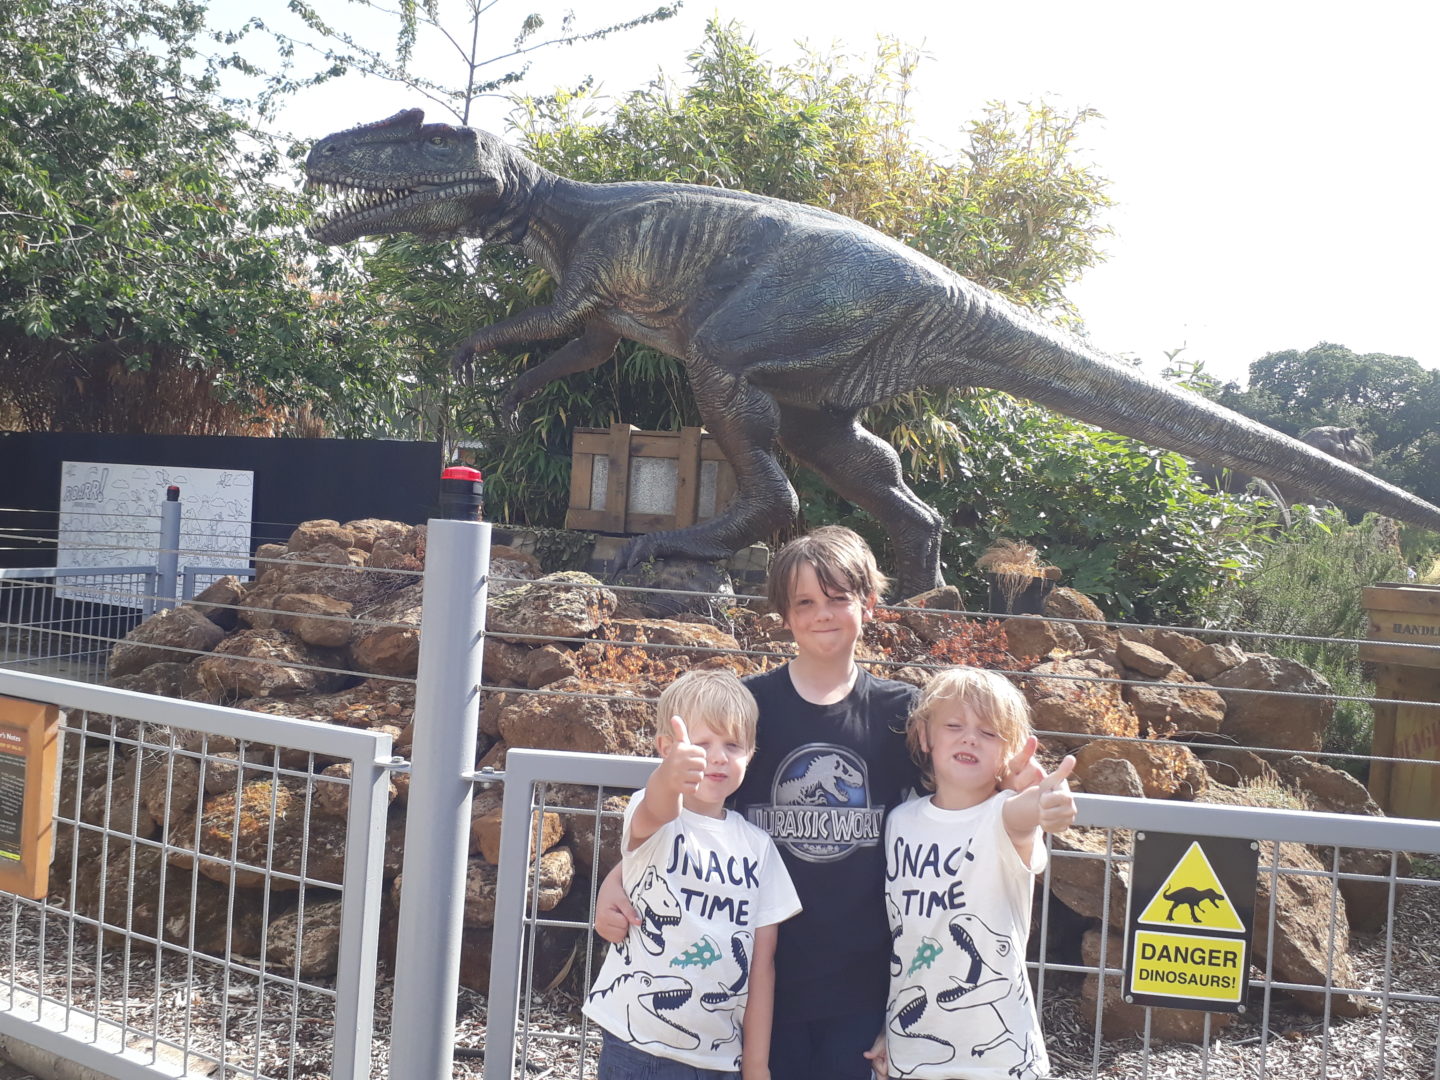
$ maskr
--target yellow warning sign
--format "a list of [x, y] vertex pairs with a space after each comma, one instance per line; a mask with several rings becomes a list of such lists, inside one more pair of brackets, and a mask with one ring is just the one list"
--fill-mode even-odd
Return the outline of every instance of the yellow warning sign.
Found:
[[1170, 927], [1190, 925], [1212, 930], [1244, 932], [1246, 928], [1209, 861], [1200, 843], [1192, 843], [1138, 917], [1137, 923]]
[[1133, 943], [1134, 953], [1131, 966], [1130, 994], [1162, 995], [1222, 1002], [1239, 1002], [1244, 990], [1245, 945], [1243, 941], [1136, 929]]

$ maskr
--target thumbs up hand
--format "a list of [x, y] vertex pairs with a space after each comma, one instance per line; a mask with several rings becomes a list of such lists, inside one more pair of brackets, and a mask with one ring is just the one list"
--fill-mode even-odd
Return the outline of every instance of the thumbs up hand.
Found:
[[1062, 832], [1073, 824], [1076, 816], [1076, 806], [1066, 780], [1075, 767], [1075, 757], [1067, 756], [1053, 772], [1047, 774], [1038, 762], [1030, 761], [1028, 765], [1030, 784], [1010, 799], [1005, 809], [1006, 825], [1015, 831], [1028, 832], [1036, 827], [1050, 833]]
[[688, 730], [682, 717], [675, 715], [670, 718], [670, 735], [660, 740], [661, 763], [657, 771], [666, 787], [678, 794], [694, 794], [704, 777], [706, 765], [706, 755], [703, 749], [690, 742]]
[[1042, 777], [1038, 785], [1039, 796], [1038, 805], [1040, 829], [1048, 833], [1063, 832], [1073, 824], [1076, 817], [1076, 807], [1066, 779], [1074, 770], [1076, 759], [1068, 754], [1053, 772]]

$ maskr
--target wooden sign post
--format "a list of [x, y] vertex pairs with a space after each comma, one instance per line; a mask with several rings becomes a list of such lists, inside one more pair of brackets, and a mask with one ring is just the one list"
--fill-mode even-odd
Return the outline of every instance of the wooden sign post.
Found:
[[48, 875], [54, 840], [53, 814], [60, 711], [54, 705], [0, 697], [0, 890], [32, 899], [43, 899], [48, 889]]
[[1369, 615], [1369, 641], [1359, 647], [1360, 659], [1376, 665], [1376, 698], [1438, 703], [1434, 705], [1376, 705], [1372, 752], [1375, 756], [1408, 759], [1401, 762], [1372, 762], [1367, 785], [1373, 797], [1389, 815], [1440, 820], [1440, 586], [1381, 583], [1363, 590], [1363, 601]]

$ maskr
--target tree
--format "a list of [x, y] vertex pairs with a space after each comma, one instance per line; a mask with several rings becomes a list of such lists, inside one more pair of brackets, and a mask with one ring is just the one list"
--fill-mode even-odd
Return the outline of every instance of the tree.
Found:
[[1358, 427], [1376, 453], [1375, 474], [1432, 502], [1440, 498], [1440, 439], [1435, 420], [1440, 414], [1440, 372], [1423, 368], [1411, 358], [1379, 353], [1358, 354], [1342, 345], [1321, 343], [1311, 348], [1270, 353], [1251, 364], [1248, 388], [1228, 387], [1220, 399], [1224, 405], [1293, 435], [1315, 426], [1329, 425]]
[[[893, 42], [883, 43], [871, 58], [811, 55], [792, 65], [770, 64], [738, 25], [711, 21], [702, 44], [689, 57], [688, 82], [682, 88], [662, 79], [627, 96], [611, 114], [602, 114], [586, 89], [523, 100], [514, 121], [527, 153], [552, 170], [583, 181], [648, 179], [729, 187], [818, 205], [847, 214], [929, 252], [977, 280], [1042, 309], [1064, 313], [1063, 288], [1096, 259], [1105, 183], [1069, 158], [1077, 128], [1093, 113], [1065, 114], [1041, 105], [1020, 113], [994, 105], [970, 129], [971, 153], [958, 161], [940, 160], [921, 148], [912, 133], [907, 98], [916, 56]], [[645, 427], [697, 422], [679, 363], [631, 343], [623, 343], [615, 362], [547, 387], [525, 411], [522, 433], [510, 437], [496, 424], [487, 431], [496, 502], [502, 513], [559, 515], [566, 501], [570, 428], [624, 420]], [[955, 445], [957, 430], [935, 411], [949, 396], [914, 396], [871, 413], [871, 425], [915, 457]], [[537, 356], [488, 357], [483, 401]], [[489, 280], [476, 292], [477, 304], [507, 295], [505, 282]], [[526, 284], [533, 293], [549, 288], [544, 273], [533, 271]], [[543, 495], [532, 480], [538, 474], [555, 478]]]
[[[469, 125], [475, 100], [513, 92], [527, 75], [531, 56], [538, 51], [591, 42], [673, 17], [681, 3], [666, 4], [613, 23], [579, 29], [574, 11], [566, 11], [553, 29], [540, 11], [528, 10], [513, 24], [513, 37], [493, 31], [499, 0], [407, 0], [395, 7], [369, 0], [353, 0], [341, 7], [309, 0], [292, 0], [288, 8], [301, 24], [293, 31], [255, 17], [215, 35], [222, 46], [234, 47], [253, 34], [267, 36], [277, 49], [274, 67], [236, 50], [218, 58], [221, 65], [260, 78], [262, 87], [255, 101], [262, 114], [271, 114], [282, 100], [304, 89], [356, 74], [382, 79], [419, 94], [449, 115], [437, 118]], [[384, 47], [351, 30], [350, 25], [367, 23], [367, 11], [394, 26], [393, 44]], [[449, 57], [442, 74], [435, 71], [436, 57]], [[338, 14], [332, 21], [322, 9], [334, 7]], [[424, 58], [420, 68], [416, 66], [417, 51]]]
[[0, 414], [10, 423], [38, 429], [189, 432], [293, 430], [306, 405], [359, 407], [382, 392], [386, 379], [369, 358], [386, 354], [349, 259], [308, 245], [297, 230], [305, 214], [300, 203], [265, 181], [280, 161], [266, 144], [247, 139], [243, 125], [214, 103], [214, 74], [199, 66], [193, 43], [202, 31], [204, 8], [188, 0], [0, 0], [0, 269]]

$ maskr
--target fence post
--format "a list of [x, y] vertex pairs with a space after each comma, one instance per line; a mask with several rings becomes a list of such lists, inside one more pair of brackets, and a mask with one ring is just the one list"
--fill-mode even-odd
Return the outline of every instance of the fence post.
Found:
[[474, 769], [491, 526], [483, 522], [431, 519], [428, 530], [410, 791], [408, 799], [397, 953], [401, 959], [395, 977], [390, 1076], [396, 1080], [449, 1080], [453, 1072], [453, 1047], [473, 785], [466, 775]]
[[167, 610], [175, 606], [178, 595], [180, 533], [181, 520], [180, 487], [171, 484], [167, 488], [165, 501], [161, 503], [159, 548], [157, 554], [157, 610]]

